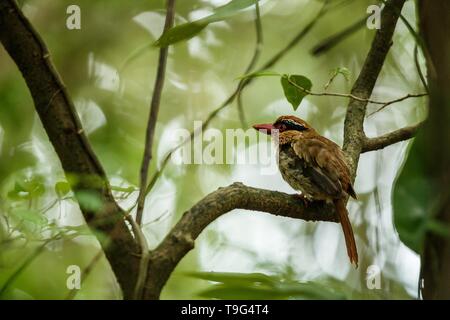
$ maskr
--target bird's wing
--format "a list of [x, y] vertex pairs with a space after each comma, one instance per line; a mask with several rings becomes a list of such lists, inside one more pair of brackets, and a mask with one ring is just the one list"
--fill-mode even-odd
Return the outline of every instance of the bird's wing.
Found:
[[314, 183], [322, 188], [322, 190], [331, 196], [339, 196], [343, 190], [347, 191], [349, 184], [350, 186], [349, 171], [340, 148], [330, 140], [319, 136], [305, 138], [301, 137], [297, 139], [292, 143], [292, 147], [297, 156], [301, 158], [306, 163], [305, 174], [308, 174]]

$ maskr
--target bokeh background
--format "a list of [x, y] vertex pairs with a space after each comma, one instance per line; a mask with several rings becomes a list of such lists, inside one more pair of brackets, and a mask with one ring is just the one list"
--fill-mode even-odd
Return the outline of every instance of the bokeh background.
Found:
[[[394, 181], [408, 153], [408, 142], [402, 142], [380, 151], [362, 154], [355, 186], [359, 199], [348, 206], [360, 254], [360, 267], [356, 270], [349, 264], [340, 225], [330, 223], [310, 223], [253, 212], [236, 210], [215, 221], [201, 234], [194, 249], [179, 264], [162, 293], [162, 299], [190, 299], [220, 297], [251, 298], [327, 298], [402, 299], [417, 298], [420, 257], [401, 241], [394, 223], [391, 200]], [[103, 256], [92, 263], [99, 250], [99, 244], [84, 226], [84, 221], [72, 194], [65, 189], [65, 177], [57, 157], [36, 114], [26, 85], [14, 63], [2, 48], [0, 52], [0, 289], [2, 299], [119, 299], [121, 294], [107, 261]], [[108, 174], [120, 204], [125, 208], [132, 207], [137, 197], [138, 174], [144, 147], [144, 135], [159, 51], [150, 45], [161, 35], [165, 14], [165, 1], [73, 0], [20, 1], [24, 12], [46, 41], [54, 62], [75, 102], [76, 108], [93, 147]], [[204, 119], [234, 91], [254, 52], [255, 46], [254, 8], [249, 8], [226, 20], [211, 24], [196, 37], [170, 47], [166, 79], [156, 131], [155, 157], [150, 171], [154, 173], [167, 151], [176, 144], [172, 135], [176, 128], [193, 129], [193, 122]], [[280, 174], [261, 175], [260, 165], [177, 165], [170, 163], [147, 198], [144, 219], [144, 230], [151, 247], [156, 246], [183, 212], [211, 191], [237, 181], [253, 186], [288, 192], [294, 192], [282, 179]], [[339, 67], [349, 69], [348, 78], [337, 76], [327, 91], [348, 93], [361, 68], [375, 31], [363, 27], [323, 55], [313, 56], [310, 49], [326, 38], [362, 19], [373, 0], [331, 1], [336, 6], [319, 20], [309, 34], [270, 70], [282, 73], [306, 75], [313, 83], [313, 91], [323, 92], [333, 70]], [[342, 145], [344, 121], [347, 98], [307, 96], [295, 112], [285, 98], [278, 77], [260, 77], [243, 91], [243, 104], [248, 123], [270, 122], [280, 115], [294, 114], [307, 120], [322, 134]], [[257, 66], [261, 65], [287, 44], [305, 25], [315, 18], [324, 2], [316, 0], [267, 0], [260, 2], [264, 42]], [[399, 21], [391, 50], [374, 92], [373, 99], [384, 101], [423, 91], [414, 62], [414, 38], [403, 23]], [[367, 117], [365, 127], [368, 136], [375, 136], [421, 120], [425, 117], [425, 99], [410, 99]], [[195, 20], [210, 14], [215, 7], [225, 4], [228, 0], [179, 0], [176, 4], [176, 24]], [[241, 127], [235, 102], [216, 116], [209, 127], [222, 130]], [[74, 297], [66, 286], [68, 265], [93, 268]], [[68, 30], [66, 9], [71, 3], [81, 7], [81, 30]], [[374, 264], [381, 272], [381, 288], [372, 290], [366, 286], [367, 269]], [[257, 287], [260, 280], [252, 280], [247, 273], [264, 273], [273, 285], [268, 288]], [[403, 14], [412, 25], [416, 25], [414, 1], [407, 1]], [[198, 272], [235, 272], [211, 282]], [[377, 106], [369, 105], [368, 113], [375, 111]], [[257, 145], [246, 146], [255, 151]]]

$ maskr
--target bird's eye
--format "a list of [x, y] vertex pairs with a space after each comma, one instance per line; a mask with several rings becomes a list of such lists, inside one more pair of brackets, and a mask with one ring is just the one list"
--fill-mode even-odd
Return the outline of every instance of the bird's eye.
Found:
[[304, 131], [308, 129], [303, 125], [292, 121], [286, 120], [281, 124], [283, 125], [285, 130], [289, 130]]

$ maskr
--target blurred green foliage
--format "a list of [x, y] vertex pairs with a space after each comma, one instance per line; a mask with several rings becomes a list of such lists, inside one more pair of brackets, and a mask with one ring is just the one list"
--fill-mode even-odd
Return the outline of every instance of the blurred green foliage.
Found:
[[[202, 233], [194, 250], [184, 258], [171, 277], [162, 294], [162, 298], [180, 299], [203, 298], [352, 299], [405, 299], [414, 295], [414, 275], [404, 279], [404, 268], [397, 259], [398, 251], [406, 252], [391, 230], [381, 223], [381, 214], [374, 203], [373, 190], [391, 186], [398, 168], [389, 161], [398, 149], [393, 148], [383, 151], [384, 167], [392, 164], [392, 174], [383, 182], [371, 178], [374, 171], [366, 157], [361, 162], [362, 170], [357, 177], [357, 191], [362, 194], [360, 202], [351, 204], [358, 244], [363, 259], [358, 271], [348, 269], [345, 253], [334, 246], [344, 240], [334, 237], [328, 224], [312, 224], [255, 214], [259, 224], [244, 222], [242, 212], [234, 212], [216, 221]], [[150, 97], [157, 66], [158, 49], [151, 45], [160, 38], [164, 19], [165, 1], [77, 0], [82, 16], [82, 30], [69, 30], [65, 27], [66, 9], [73, 1], [20, 1], [26, 15], [40, 33], [51, 51], [53, 60], [73, 99], [94, 150], [110, 178], [114, 195], [125, 209], [130, 208], [135, 201]], [[98, 242], [86, 227], [70, 188], [76, 177], [66, 177], [33, 107], [29, 93], [19, 72], [4, 50], [0, 50], [0, 290], [2, 299], [65, 299], [69, 292], [66, 285], [68, 265], [77, 265], [83, 270], [92, 262], [99, 249]], [[169, 136], [177, 128], [193, 129], [193, 121], [205, 119], [235, 88], [255, 51], [254, 9], [248, 7], [255, 1], [246, 0], [227, 5], [228, 1], [182, 0], [176, 2], [176, 24], [180, 33], [166, 41], [192, 38], [170, 47], [167, 76], [157, 128], [151, 173], [155, 172], [169, 147], [174, 145]], [[306, 75], [290, 77], [297, 84], [306, 89], [326, 87], [336, 92], [348, 93], [357, 76], [375, 31], [363, 28], [319, 57], [313, 57], [309, 51], [319, 42], [365, 16], [370, 0], [330, 1], [334, 9], [321, 18], [309, 34], [274, 66], [259, 75]], [[234, 165], [192, 165], [181, 166], [169, 165], [148, 197], [144, 230], [152, 247], [156, 246], [180, 215], [210, 191], [239, 179], [251, 184], [277, 188], [287, 188], [273, 178], [254, 174], [253, 168]], [[249, 123], [270, 122], [282, 114], [292, 113], [311, 122], [317, 130], [338, 143], [342, 143], [342, 128], [347, 99], [305, 96], [282, 78], [258, 77], [242, 94], [244, 109]], [[270, 59], [315, 17], [324, 2], [315, 0], [287, 1], [260, 1], [264, 40], [258, 66]], [[420, 90], [420, 79], [415, 75], [412, 51], [415, 41], [407, 27], [400, 25], [395, 40], [395, 45], [379, 80], [377, 95], [401, 96], [403, 92], [414, 92]], [[419, 235], [425, 223], [421, 204], [427, 196], [427, 188], [418, 171], [417, 176], [400, 177], [394, 200], [396, 225], [402, 240], [413, 249], [417, 248]], [[107, 261], [102, 256], [74, 299], [120, 299], [118, 287]], [[365, 121], [374, 133], [391, 130], [399, 126], [422, 118], [421, 100], [386, 109]], [[221, 131], [241, 127], [236, 107], [233, 103], [212, 121], [211, 126]], [[379, 263], [383, 271], [382, 290], [368, 290], [365, 285], [366, 267]], [[80, 205], [95, 209], [99, 204], [95, 194], [76, 194]], [[410, 1], [404, 13], [408, 20], [414, 20], [414, 3]], [[212, 268], [228, 272], [212, 273], [195, 272], [193, 277], [186, 277], [185, 273]], [[382, 207], [390, 207], [390, 193], [380, 199]], [[283, 248], [275, 258], [272, 248]], [[220, 229], [231, 221], [234, 228]], [[270, 246], [259, 243], [270, 237]], [[261, 239], [252, 239], [250, 234], [260, 235]], [[244, 236], [246, 241], [234, 242]]]

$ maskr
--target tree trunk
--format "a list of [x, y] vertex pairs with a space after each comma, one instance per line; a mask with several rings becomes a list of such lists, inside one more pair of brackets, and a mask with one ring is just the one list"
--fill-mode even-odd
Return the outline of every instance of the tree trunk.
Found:
[[[434, 210], [428, 214], [433, 214], [432, 218], [442, 226], [448, 229], [450, 225], [450, 135], [450, 43], [450, 2], [446, 0], [420, 0], [418, 9], [420, 22], [420, 31], [423, 41], [428, 71], [428, 79], [430, 94], [428, 119], [423, 130], [423, 137], [426, 148], [425, 153], [426, 160], [424, 164], [431, 183], [430, 187], [439, 191], [434, 196]], [[425, 244], [422, 259], [422, 275], [423, 283], [422, 294], [425, 299], [450, 299], [450, 238], [448, 232], [428, 232], [425, 239]]]

